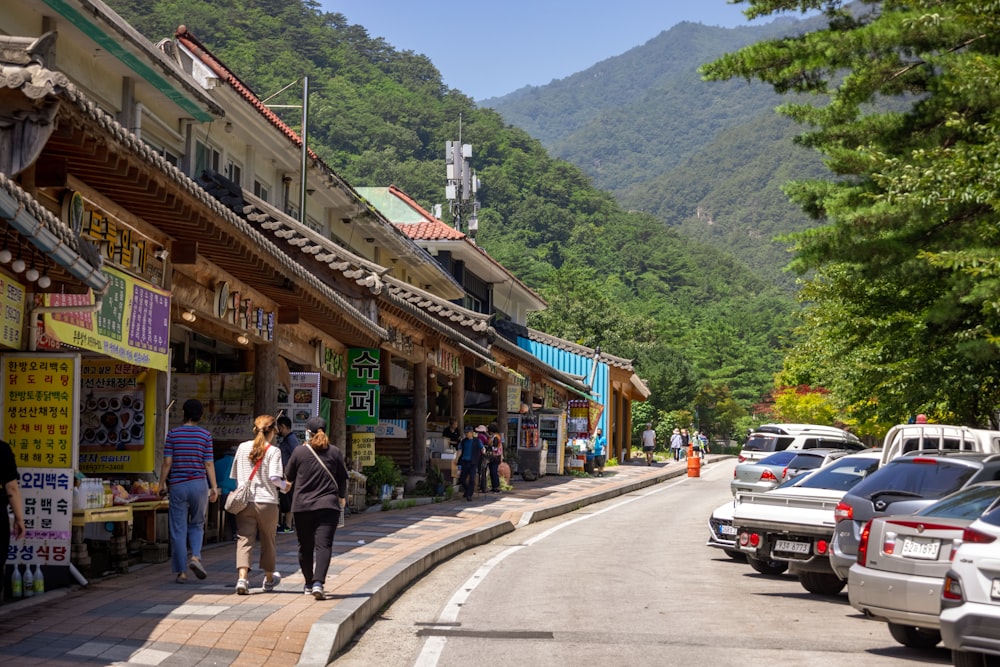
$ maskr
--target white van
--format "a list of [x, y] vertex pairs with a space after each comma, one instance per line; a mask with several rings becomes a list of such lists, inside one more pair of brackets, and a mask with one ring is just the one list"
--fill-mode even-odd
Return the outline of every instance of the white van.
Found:
[[858, 451], [868, 448], [855, 435], [835, 427], [807, 424], [765, 424], [753, 429], [743, 446], [739, 456], [739, 462], [756, 461], [778, 451], [794, 449], [836, 448]]
[[925, 424], [902, 424], [891, 428], [885, 437], [882, 450], [881, 464], [903, 454], [918, 451], [945, 450], [955, 450], [988, 453], [1000, 453], [1000, 431], [977, 429], [961, 426], [923, 423]]

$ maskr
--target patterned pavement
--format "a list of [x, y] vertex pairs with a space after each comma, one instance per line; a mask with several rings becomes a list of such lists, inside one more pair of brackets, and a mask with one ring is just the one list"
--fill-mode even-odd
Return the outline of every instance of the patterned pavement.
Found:
[[233, 543], [207, 545], [202, 559], [209, 576], [203, 581], [191, 576], [185, 585], [175, 583], [168, 563], [133, 566], [128, 573], [91, 581], [88, 586], [57, 589], [38, 597], [0, 606], [0, 663], [23, 666], [101, 665], [130, 666], [324, 665], [351, 640], [355, 633], [406, 586], [436, 564], [468, 548], [483, 544], [522, 525], [573, 511], [582, 505], [609, 499], [687, 473], [685, 462], [649, 466], [633, 463], [606, 469], [604, 478], [546, 476], [530, 483], [514, 478], [514, 490], [500, 494], [479, 494], [470, 502], [459, 499], [390, 511], [372, 511], [348, 516], [346, 526], [337, 531], [324, 601], [302, 594], [304, 581], [297, 565], [297, 542], [293, 533], [277, 535], [278, 569], [284, 577], [272, 593], [261, 591], [262, 572], [251, 572], [251, 595], [235, 595], [235, 551]]

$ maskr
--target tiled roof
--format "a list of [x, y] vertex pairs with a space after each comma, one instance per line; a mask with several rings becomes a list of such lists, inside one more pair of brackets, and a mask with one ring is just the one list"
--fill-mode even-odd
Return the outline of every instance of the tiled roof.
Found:
[[490, 316], [463, 308], [389, 276], [385, 276], [385, 282], [390, 293], [400, 300], [434, 315], [451, 324], [468, 328], [477, 333], [485, 332], [489, 327], [489, 320]]
[[439, 221], [433, 221], [429, 222], [409, 223], [394, 223], [396, 227], [411, 239], [417, 241], [461, 240], [465, 238], [465, 234]]
[[[591, 348], [559, 338], [543, 332], [529, 328], [527, 337], [531, 340], [565, 351], [587, 357], [593, 357], [597, 351]], [[601, 350], [598, 355], [599, 359], [610, 366], [629, 371], [634, 371], [632, 360], [609, 354]]]
[[576, 377], [550, 366], [535, 356], [499, 335], [495, 335], [491, 347], [497, 347], [508, 355], [513, 356], [533, 366], [548, 376], [579, 392], [590, 394], [590, 387]]
[[68, 83], [58, 94], [78, 109], [80, 113], [91, 121], [111, 139], [164, 175], [182, 193], [197, 200], [247, 239], [247, 243], [257, 248], [270, 258], [276, 268], [313, 290], [350, 317], [353, 324], [381, 340], [387, 339], [387, 332], [346, 301], [343, 297], [282, 251], [277, 246], [255, 229], [245, 220], [226, 207], [176, 167], [168, 162], [154, 149], [139, 139], [87, 97], [73, 83]]

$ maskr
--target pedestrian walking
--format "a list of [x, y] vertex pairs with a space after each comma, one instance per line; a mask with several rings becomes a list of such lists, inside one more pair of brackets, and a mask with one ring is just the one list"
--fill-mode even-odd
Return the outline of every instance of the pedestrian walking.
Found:
[[704, 460], [705, 456], [708, 452], [708, 439], [707, 435], [699, 430], [696, 433], [697, 450], [700, 458]]
[[272, 415], [260, 415], [254, 421], [254, 439], [243, 442], [238, 446], [230, 476], [236, 480], [238, 488], [249, 483], [253, 496], [252, 501], [236, 515], [238, 534], [236, 561], [238, 575], [236, 594], [245, 595], [250, 591], [249, 576], [253, 547], [259, 536], [260, 544], [259, 564], [265, 575], [262, 587], [263, 592], [271, 592], [280, 580], [280, 575], [275, 571], [276, 559], [276, 537], [279, 509], [279, 492], [288, 487], [283, 477], [280, 449], [272, 446], [277, 433], [276, 420]]
[[[229, 476], [233, 463], [236, 450], [236, 446], [231, 446], [224, 455], [214, 462], [215, 475], [220, 491], [220, 495], [219, 502], [224, 508], [229, 495], [236, 490], [236, 481]], [[228, 512], [224, 512], [226, 525], [229, 530], [232, 540], [236, 542], [237, 534], [236, 519], [234, 515]]]
[[651, 423], [647, 423], [646, 428], [642, 433], [641, 438], [641, 442], [648, 466], [651, 466], [653, 459], [654, 452], [656, 444], [656, 433]]
[[460, 472], [460, 483], [467, 501], [471, 501], [476, 487], [476, 476], [479, 469], [484, 447], [482, 441], [477, 437], [474, 428], [468, 424], [465, 429], [465, 437], [461, 440], [459, 460]]
[[681, 440], [682, 458], [686, 458], [687, 456], [689, 446], [691, 443], [690, 436], [686, 428], [682, 428], [680, 433], [681, 435]]
[[681, 460], [681, 451], [683, 446], [683, 442], [680, 429], [674, 428], [671, 437], [670, 446], [674, 461], [676, 462]]
[[298, 557], [300, 568], [305, 580], [304, 592], [319, 600], [325, 599], [324, 587], [330, 563], [333, 542], [340, 517], [346, 503], [348, 472], [342, 452], [336, 447], [331, 447], [326, 431], [326, 420], [317, 416], [307, 422], [307, 444], [294, 451], [284, 472], [291, 490], [291, 510], [294, 516], [299, 546]]
[[[480, 457], [479, 467], [477, 471], [476, 476], [480, 493], [486, 493], [487, 466], [488, 467], [485, 455]], [[490, 437], [487, 425], [478, 425], [475, 430], [478, 438], [481, 442], [484, 453], [489, 444]]]
[[185, 583], [187, 579], [186, 569], [190, 568], [199, 579], [206, 579], [207, 573], [201, 562], [201, 555], [208, 504], [218, 499], [219, 491], [215, 475], [212, 433], [199, 425], [204, 411], [202, 403], [196, 399], [188, 399], [182, 407], [184, 423], [170, 430], [165, 438], [163, 462], [160, 475], [161, 483], [159, 491], [160, 495], [169, 495], [168, 515], [172, 569], [177, 583]]
[[600, 427], [598, 427], [595, 432], [593, 441], [594, 461], [594, 466], [597, 472], [597, 477], [603, 477], [604, 468], [606, 463], [606, 459], [607, 441]]
[[[287, 466], [292, 453], [300, 444], [296, 435], [292, 430], [292, 423], [289, 417], [283, 415], [278, 417], [276, 421], [278, 437], [277, 444], [280, 451], [283, 469]], [[294, 532], [292, 525], [293, 520], [291, 507], [293, 498], [287, 493], [281, 493], [279, 497], [279, 516], [277, 532], [282, 533], [289, 533]]]

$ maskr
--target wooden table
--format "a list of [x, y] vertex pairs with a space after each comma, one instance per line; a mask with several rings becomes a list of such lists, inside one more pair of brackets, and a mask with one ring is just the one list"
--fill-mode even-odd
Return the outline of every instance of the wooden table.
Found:
[[150, 501], [134, 502], [126, 507], [130, 507], [137, 520], [142, 520], [143, 524], [145, 537], [148, 542], [157, 542], [156, 529], [156, 513], [159, 511], [166, 511], [169, 507], [169, 500], [164, 499]]

